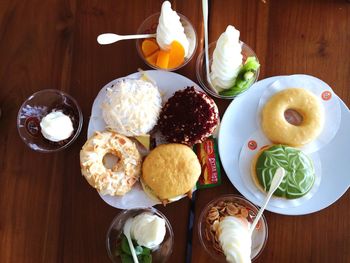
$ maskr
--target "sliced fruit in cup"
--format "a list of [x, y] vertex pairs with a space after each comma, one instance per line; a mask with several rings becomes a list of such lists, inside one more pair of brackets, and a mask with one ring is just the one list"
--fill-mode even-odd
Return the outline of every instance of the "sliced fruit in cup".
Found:
[[156, 51], [150, 55], [146, 57], [146, 61], [152, 65], [156, 65], [158, 56], [159, 55], [159, 51], [158, 50]]
[[183, 64], [185, 56], [185, 51], [182, 45], [177, 41], [173, 41], [170, 46], [169, 50], [161, 50], [158, 45], [155, 39], [147, 39], [142, 42], [141, 48], [147, 62], [154, 66], [158, 67], [162, 69], [171, 69], [176, 68]]
[[173, 41], [171, 44], [169, 61], [168, 68], [174, 68], [178, 67], [182, 64], [184, 63], [185, 51], [182, 45], [177, 41]]
[[159, 50], [159, 47], [155, 40], [156, 39], [145, 39], [142, 43], [142, 47], [141, 45], [142, 51], [143, 53], [146, 58], [150, 56], [154, 53]]
[[169, 68], [168, 67], [169, 61], [169, 52], [167, 51], [160, 50], [158, 54], [156, 65], [157, 66], [160, 68], [165, 69]]

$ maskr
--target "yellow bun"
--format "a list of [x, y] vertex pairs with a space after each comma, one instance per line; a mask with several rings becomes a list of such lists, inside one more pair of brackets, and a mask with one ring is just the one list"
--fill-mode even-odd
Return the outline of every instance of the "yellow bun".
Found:
[[190, 147], [180, 144], [165, 144], [157, 147], [151, 151], [144, 161], [142, 167], [142, 177], [143, 183], [147, 185], [160, 200], [167, 200], [184, 194], [192, 190], [196, 183], [201, 173], [201, 167], [197, 157]]
[[[138, 151], [134, 142], [124, 136], [111, 131], [106, 131], [102, 132], [97, 132], [87, 140], [80, 152], [80, 158], [81, 172], [91, 186], [97, 189], [102, 194], [116, 195], [121, 196], [128, 192], [139, 178], [141, 171], [141, 162], [142, 158]], [[115, 155], [120, 160], [110, 169], [105, 167], [103, 159], [105, 155], [109, 153]]]
[[[288, 88], [277, 93], [271, 97], [262, 110], [262, 128], [265, 134], [273, 143], [280, 144], [286, 144], [292, 146], [302, 146], [314, 140], [322, 131], [324, 123], [324, 110], [322, 105], [319, 101], [317, 97], [307, 90], [300, 88]], [[302, 116], [303, 120], [298, 126], [290, 124], [285, 118], [284, 115], [285, 111], [290, 109], [294, 110]]]

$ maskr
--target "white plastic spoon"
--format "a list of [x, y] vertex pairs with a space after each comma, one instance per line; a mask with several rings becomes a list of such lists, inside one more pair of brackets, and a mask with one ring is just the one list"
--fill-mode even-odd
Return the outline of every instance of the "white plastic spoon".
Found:
[[129, 246], [133, 259], [133, 260], [135, 263], [139, 263], [135, 250], [135, 249], [130, 236], [130, 232], [132, 221], [132, 219], [128, 219], [125, 223], [123, 228], [123, 232], [126, 237], [128, 241]]
[[112, 33], [103, 33], [105, 34], [100, 34], [97, 38], [97, 42], [102, 45], [104, 45], [114, 43], [121, 40], [137, 39], [148, 38], [152, 38], [156, 37], [156, 34], [148, 34], [130, 35], [120, 35]]
[[285, 171], [282, 167], [278, 167], [280, 168], [277, 168], [276, 172], [273, 178], [271, 183], [270, 188], [266, 197], [265, 201], [263, 205], [260, 209], [252, 224], [250, 229], [251, 233], [253, 232], [264, 211], [267, 206], [267, 205], [271, 198], [273, 193], [274, 193], [281, 183], [285, 175]]

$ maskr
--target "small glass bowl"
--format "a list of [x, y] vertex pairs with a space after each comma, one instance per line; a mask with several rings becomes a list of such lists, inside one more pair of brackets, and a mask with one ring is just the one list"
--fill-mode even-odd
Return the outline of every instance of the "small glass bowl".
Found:
[[[232, 99], [236, 97], [238, 95], [232, 96], [225, 96], [221, 95], [215, 91], [215, 88], [208, 82], [205, 64], [205, 49], [203, 49], [203, 50], [199, 55], [197, 59], [196, 66], [196, 75], [199, 82], [201, 86], [206, 92], [215, 97], [223, 99]], [[254, 57], [258, 60], [258, 59], [254, 51], [246, 44], [244, 42], [240, 41], [242, 47], [243, 63], [245, 62], [248, 57]], [[216, 45], [216, 42], [212, 42], [214, 43], [209, 44], [208, 48], [209, 58], [209, 70], [210, 70], [212, 62], [213, 62], [213, 53], [215, 49]], [[240, 95], [250, 88], [258, 79], [260, 71], [260, 67], [254, 75], [254, 79], [251, 85], [245, 90], [239, 94]]]
[[[227, 262], [224, 254], [214, 249], [211, 241], [206, 238], [206, 231], [207, 225], [206, 220], [206, 216], [212, 207], [222, 202], [229, 201], [244, 206], [248, 211], [248, 220], [251, 224], [255, 217], [258, 212], [258, 208], [253, 204], [251, 202], [240, 196], [232, 194], [227, 194], [229, 195], [224, 195], [217, 198], [208, 203], [200, 214], [198, 226], [198, 233], [200, 242], [203, 247], [208, 254], [215, 260], [219, 262]], [[266, 219], [263, 214], [252, 234], [252, 248], [251, 257], [252, 261], [256, 260], [263, 250], [266, 244], [268, 236], [268, 228]]]
[[152, 207], [148, 208], [144, 208], [125, 210], [123, 211], [114, 218], [107, 232], [106, 241], [106, 246], [109, 258], [111, 259], [111, 261], [116, 263], [121, 261], [120, 257], [116, 254], [117, 250], [117, 244], [120, 240], [125, 222], [130, 218], [134, 217], [140, 214], [145, 212], [153, 214], [165, 219], [166, 233], [163, 241], [157, 249], [152, 251], [152, 263], [164, 262], [168, 262], [167, 261], [172, 253], [174, 241], [174, 236], [172, 228], [170, 223], [163, 213]]
[[[139, 55], [148, 66], [154, 69], [169, 71], [175, 71], [185, 66], [193, 57], [195, 53], [198, 44], [197, 37], [195, 29], [187, 17], [179, 13], [176, 13], [180, 16], [180, 21], [184, 27], [185, 33], [189, 41], [189, 46], [188, 55], [183, 64], [175, 68], [167, 69], [160, 68], [156, 66], [149, 63], [144, 56], [142, 52], [142, 48], [141, 47], [143, 39], [136, 40], [136, 47]], [[159, 12], [152, 15], [145, 19], [138, 29], [136, 34], [152, 34], [156, 33], [157, 28], [160, 14]]]
[[[83, 122], [83, 116], [80, 107], [74, 98], [67, 94], [59, 90], [51, 89], [44, 89], [33, 94], [23, 103], [19, 110], [17, 117], [17, 127], [19, 134], [22, 139], [32, 150], [45, 153], [56, 152], [66, 148], [74, 142], [78, 136], [81, 130]], [[74, 130], [71, 136], [65, 140], [57, 142], [52, 142], [43, 137], [41, 133], [40, 120], [53, 110], [60, 110], [71, 118]]]

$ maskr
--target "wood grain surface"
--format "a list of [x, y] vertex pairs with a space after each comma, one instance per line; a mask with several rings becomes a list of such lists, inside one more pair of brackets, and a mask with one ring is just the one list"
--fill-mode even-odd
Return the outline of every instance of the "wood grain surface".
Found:
[[[0, 106], [2, 113], [0, 120], [0, 262], [109, 262], [105, 246], [105, 236], [110, 223], [120, 211], [107, 205], [87, 183], [80, 173], [79, 162], [79, 151], [86, 139], [86, 134], [92, 103], [99, 90], [111, 80], [135, 72], [139, 67], [148, 69], [137, 53], [134, 41], [126, 41], [107, 46], [98, 46], [95, 36], [104, 32], [113, 32], [132, 35], [147, 16], [159, 11], [162, 1], [70, 0], [1, 0], [0, 5]], [[299, 73], [309, 74], [320, 78], [329, 84], [348, 106], [350, 105], [350, 2], [343, 0], [334, 1], [318, 0], [261, 1], [257, 0], [211, 0], [209, 11], [209, 37], [211, 42], [216, 40], [229, 23], [241, 30], [241, 39], [255, 50], [262, 65], [260, 79], [272, 76]], [[265, 250], [256, 262], [350, 262], [350, 196], [349, 191], [332, 206], [319, 212], [303, 216], [285, 216], [266, 212], [269, 229], [269, 237]], [[16, 116], [21, 103], [34, 92], [46, 88], [62, 89], [77, 99], [84, 113], [84, 126], [78, 140], [66, 150], [53, 154], [42, 154], [31, 151], [21, 140], [17, 133]], [[166, 207], [156, 206], [169, 218], [175, 233], [175, 246], [170, 262], [185, 262], [188, 220], [190, 201], [183, 199]], [[171, 1], [175, 9], [189, 18], [195, 26], [199, 40], [197, 54], [203, 49], [201, 0]], [[223, 183], [220, 187], [198, 191], [195, 206], [195, 227], [200, 210], [213, 198], [225, 193], [238, 193], [224, 174]], [[192, 262], [213, 262], [200, 245], [196, 227], [193, 234]], [[195, 58], [178, 72], [195, 81]], [[216, 100], [222, 116], [230, 100]]]

